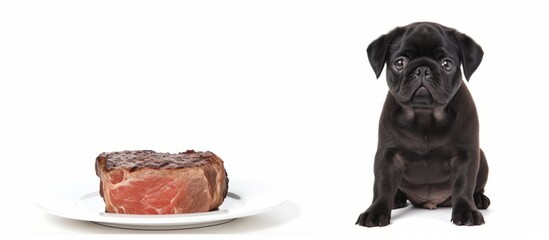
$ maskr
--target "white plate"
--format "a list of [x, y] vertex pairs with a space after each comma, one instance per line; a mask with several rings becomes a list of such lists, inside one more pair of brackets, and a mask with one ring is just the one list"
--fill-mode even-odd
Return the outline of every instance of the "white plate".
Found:
[[101, 225], [120, 228], [130, 229], [153, 230], [184, 229], [217, 225], [231, 221], [237, 218], [258, 214], [268, 211], [285, 202], [287, 198], [283, 192], [273, 187], [249, 181], [237, 180], [229, 180], [229, 191], [227, 197], [218, 210], [202, 213], [163, 215], [149, 215], [117, 214], [105, 213], [105, 203], [98, 193], [99, 183], [72, 184], [55, 188], [45, 193], [37, 205], [46, 212], [57, 216], [76, 220], [91, 221]]

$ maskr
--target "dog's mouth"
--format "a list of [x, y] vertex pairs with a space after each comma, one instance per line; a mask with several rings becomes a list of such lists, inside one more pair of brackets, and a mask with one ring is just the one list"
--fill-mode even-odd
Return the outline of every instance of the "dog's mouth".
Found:
[[433, 97], [429, 90], [424, 86], [420, 86], [414, 93], [411, 100], [411, 104], [414, 106], [422, 107], [426, 107], [433, 106], [434, 100], [433, 102]]

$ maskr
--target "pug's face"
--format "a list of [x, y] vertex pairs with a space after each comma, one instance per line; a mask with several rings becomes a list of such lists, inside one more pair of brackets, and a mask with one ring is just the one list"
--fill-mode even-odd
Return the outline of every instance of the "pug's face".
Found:
[[415, 109], [428, 109], [447, 105], [462, 84], [461, 65], [463, 65], [467, 80], [481, 62], [483, 54], [482, 49], [469, 37], [454, 30], [435, 23], [422, 22], [395, 29], [387, 34], [382, 36], [370, 44], [368, 48], [368, 54], [370, 62], [378, 78], [385, 64], [387, 65], [386, 74], [390, 92], [401, 105]]

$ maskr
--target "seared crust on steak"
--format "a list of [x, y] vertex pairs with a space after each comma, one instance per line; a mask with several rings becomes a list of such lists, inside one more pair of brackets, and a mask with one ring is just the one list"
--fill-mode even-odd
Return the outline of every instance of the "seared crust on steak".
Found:
[[201, 212], [213, 210], [220, 206], [227, 194], [228, 188], [228, 179], [222, 160], [212, 152], [197, 152], [190, 150], [176, 154], [164, 153], [159, 153], [150, 150], [109, 152], [100, 154], [97, 158], [95, 167], [96, 173], [101, 178], [100, 193], [106, 204], [106, 212], [113, 213], [140, 214], [167, 214]]
[[136, 151], [107, 152], [100, 154], [97, 158], [97, 162], [105, 161], [105, 168], [108, 172], [114, 169], [127, 169], [131, 171], [134, 171], [141, 168], [160, 169], [173, 169], [200, 166], [207, 164], [216, 160], [221, 160], [216, 155], [209, 151], [203, 152], [197, 152], [193, 150], [188, 150], [185, 152], [181, 152], [178, 154], [160, 153], [150, 150], [140, 150]]

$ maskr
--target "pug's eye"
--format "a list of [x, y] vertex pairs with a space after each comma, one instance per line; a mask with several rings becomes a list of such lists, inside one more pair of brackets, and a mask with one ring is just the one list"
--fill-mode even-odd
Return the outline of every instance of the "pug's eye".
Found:
[[408, 59], [404, 57], [399, 57], [393, 61], [393, 68], [398, 71], [401, 71], [406, 65], [408, 61]]
[[442, 66], [445, 71], [449, 71], [453, 70], [454, 66], [453, 62], [452, 61], [448, 59], [444, 59], [441, 63]]

